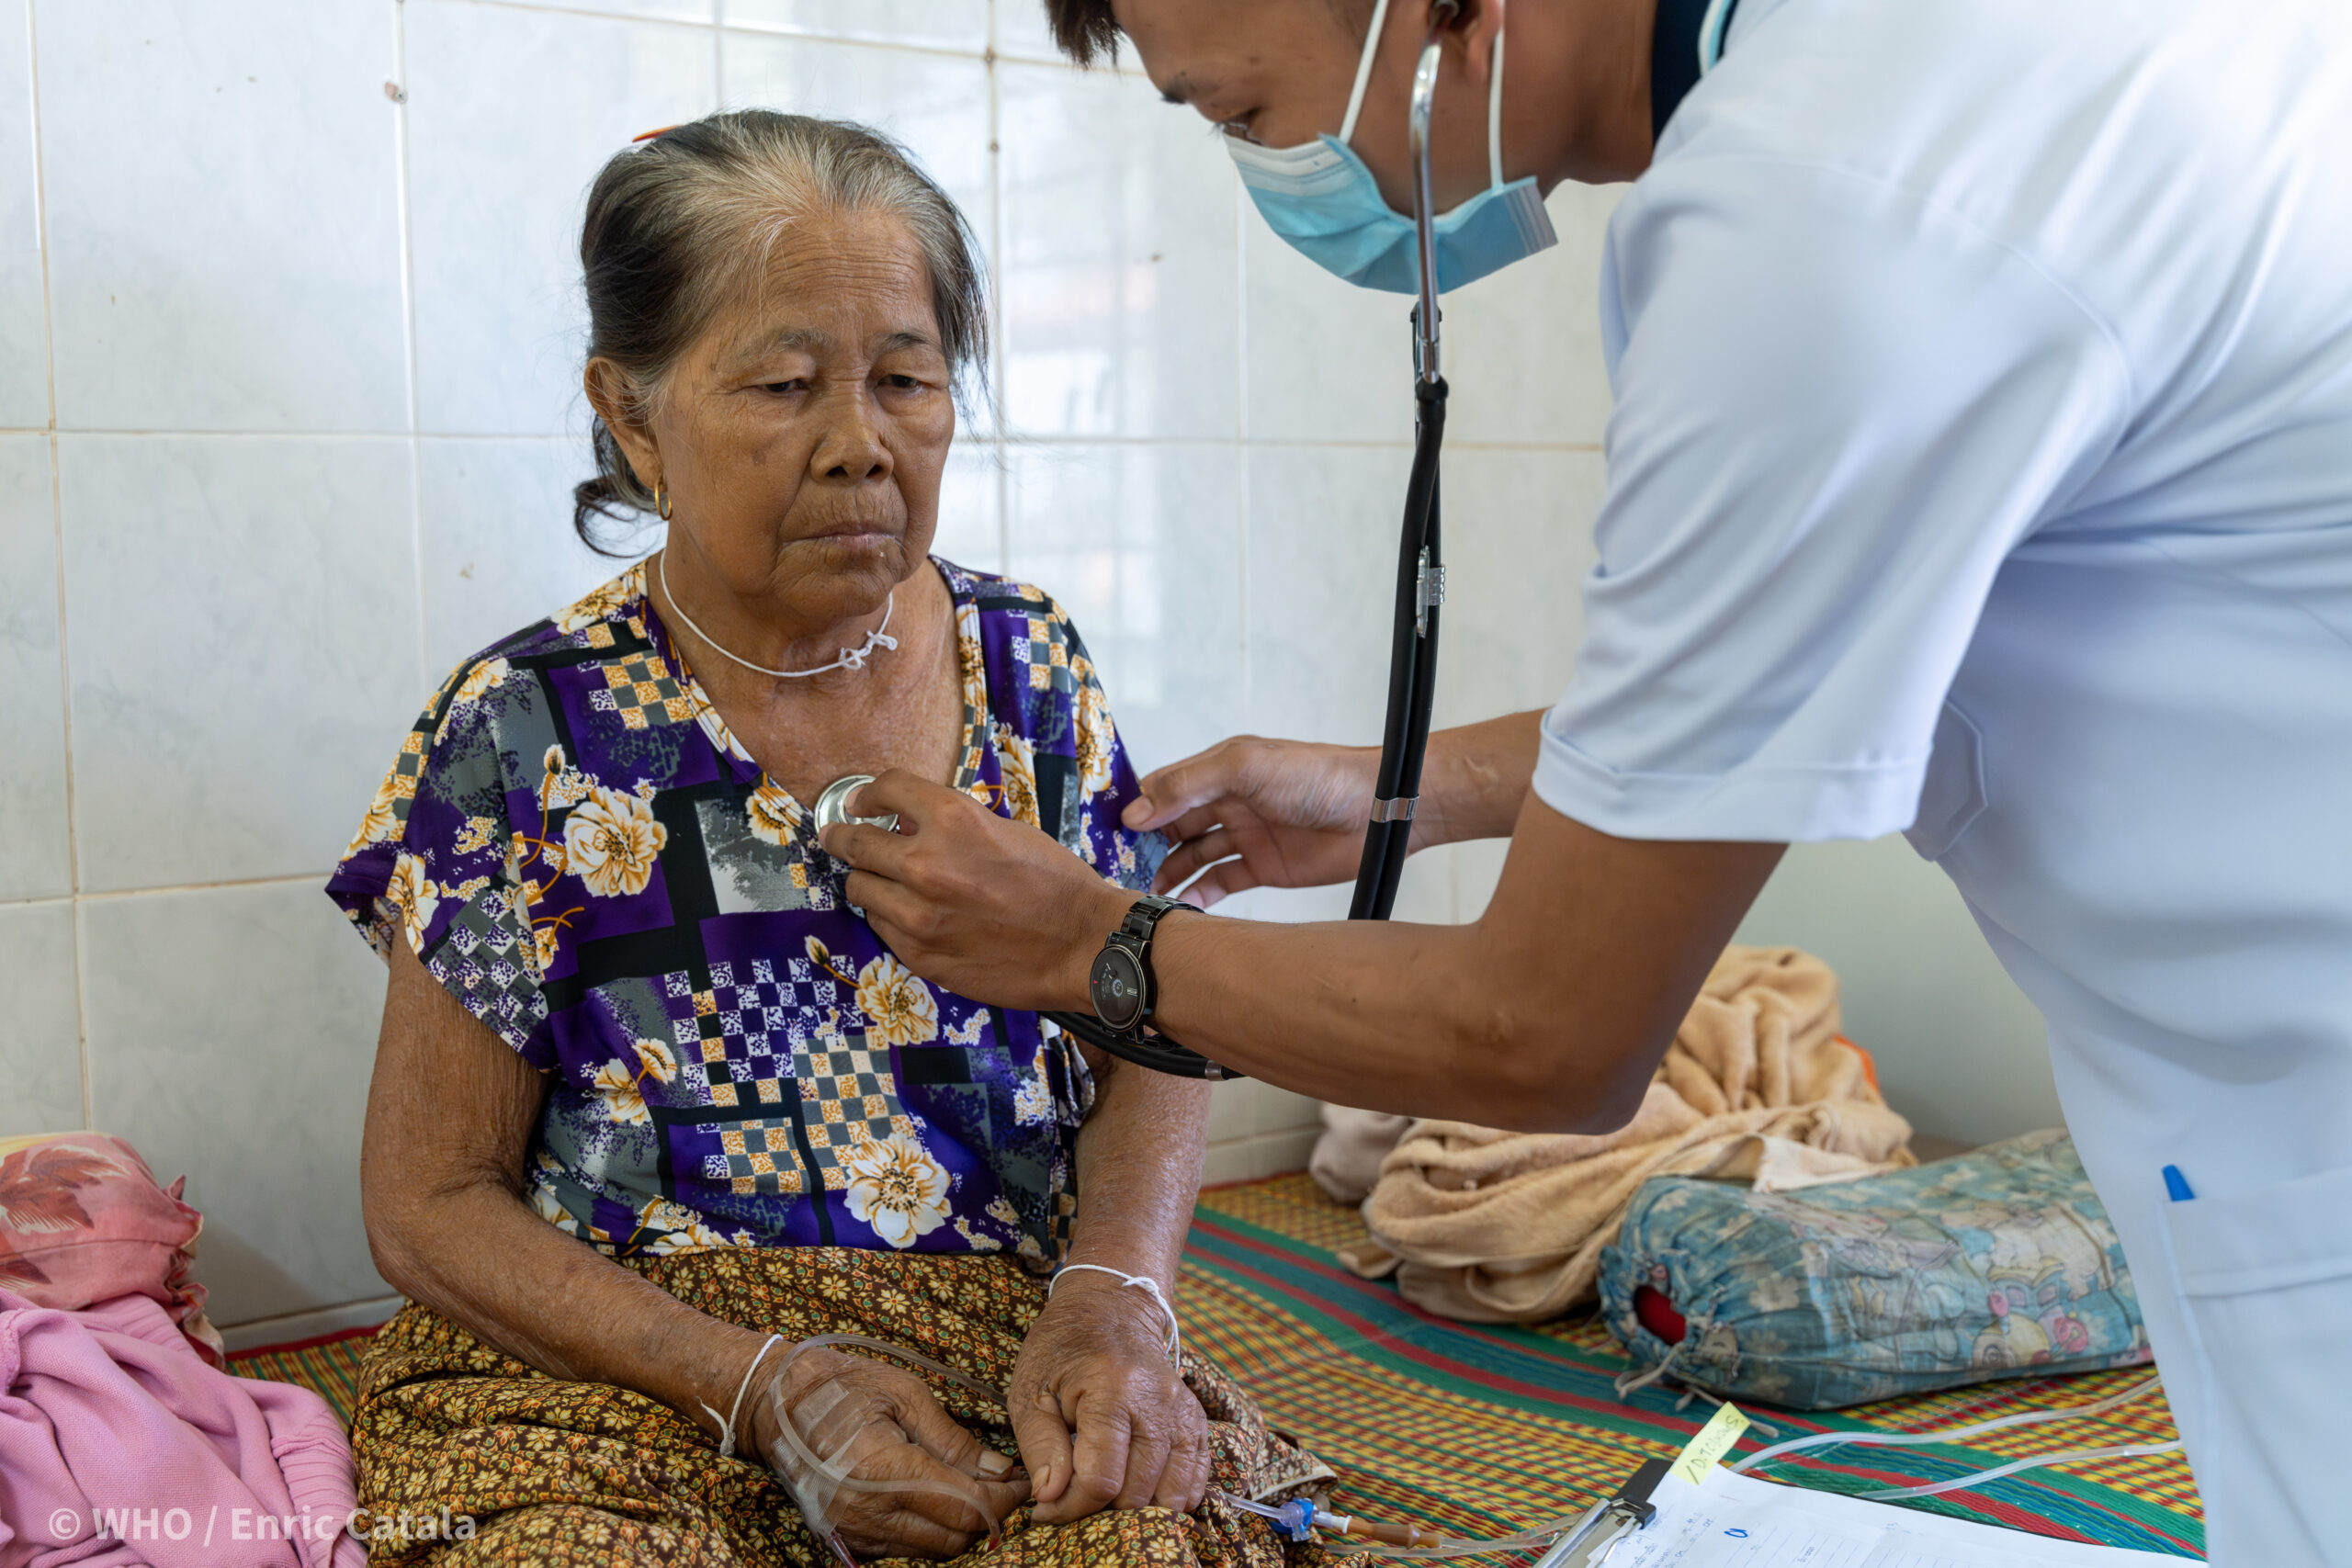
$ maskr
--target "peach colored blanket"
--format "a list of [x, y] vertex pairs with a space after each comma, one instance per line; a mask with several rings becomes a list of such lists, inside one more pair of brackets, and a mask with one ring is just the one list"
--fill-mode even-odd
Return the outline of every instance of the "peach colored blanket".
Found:
[[1480, 1322], [1533, 1322], [1554, 1317], [1592, 1298], [1599, 1260], [1638, 1187], [1654, 1175], [1687, 1175], [1747, 1181], [1761, 1190], [1785, 1190], [1912, 1166], [1909, 1124], [1883, 1103], [1865, 1053], [1838, 1034], [1838, 978], [1825, 963], [1796, 949], [1731, 946], [1718, 961], [1660, 1065], [1634, 1121], [1612, 1134], [1587, 1135], [1520, 1134], [1432, 1119], [1414, 1122], [1386, 1156], [1363, 1212], [1374, 1236], [1340, 1255], [1358, 1273], [1374, 1279], [1394, 1271], [1406, 1298], [1439, 1315]]

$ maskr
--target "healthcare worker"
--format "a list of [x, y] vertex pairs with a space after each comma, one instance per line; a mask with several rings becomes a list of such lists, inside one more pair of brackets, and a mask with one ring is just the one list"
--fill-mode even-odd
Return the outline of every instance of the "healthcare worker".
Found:
[[[1600, 310], [1615, 401], [1579, 661], [1556, 706], [1434, 736], [1419, 807], [1417, 844], [1510, 835], [1499, 888], [1474, 925], [1268, 924], [1138, 908], [1041, 835], [924, 780], [885, 774], [855, 804], [901, 824], [831, 830], [873, 925], [920, 974], [1007, 1007], [1122, 1012], [1088, 985], [1106, 939], [1142, 960], [1153, 1024], [1229, 1067], [1340, 1103], [1530, 1129], [1599, 1131], [1626, 1119], [1712, 961], [1791, 841], [1906, 833], [1952, 876], [2004, 963], [2045, 1015], [2069, 1126], [2118, 1228], [2206, 1507], [2212, 1560], [2238, 1568], [2352, 1562], [2352, 1506], [2338, 1416], [2352, 1351], [2352, 5], [2328, 0], [1048, 0], [1059, 39], [1080, 57], [1125, 39], [1162, 92], [1217, 123], [1273, 230], [1352, 282], [1409, 288], [1408, 78], [1429, 28], [1447, 28], [1433, 141], [1441, 288], [1460, 288], [1549, 241], [1531, 188], [1633, 178], [1607, 236]], [[1353, 874], [1373, 791], [1369, 750], [1239, 739], [1149, 775], [1130, 818], [1177, 840], [1159, 882], [1202, 904], [1250, 886], [1339, 883]]]

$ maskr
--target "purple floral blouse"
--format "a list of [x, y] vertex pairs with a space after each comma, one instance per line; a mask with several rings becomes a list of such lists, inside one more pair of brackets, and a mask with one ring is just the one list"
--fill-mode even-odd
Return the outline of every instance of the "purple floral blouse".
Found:
[[[983, 1006], [928, 985], [894, 957], [842, 895], [845, 869], [817, 844], [808, 811], [752, 761], [708, 701], [647, 600], [641, 564], [560, 614], [503, 640], [455, 671], [409, 734], [327, 890], [380, 953], [403, 937], [442, 985], [551, 1081], [531, 1156], [531, 1202], [549, 1222], [616, 1256], [722, 1246], [828, 1245], [966, 1253], [1012, 1249], [1035, 1265], [1059, 1258], [1075, 1203], [1070, 1141], [1093, 1096], [1083, 1060], [1034, 1014]], [[1118, 822], [1136, 786], [1084, 647], [1059, 606], [1037, 589], [937, 562], [955, 603], [963, 682], [963, 747], [955, 786], [1049, 834], [1119, 886], [1147, 887], [1167, 846]]]

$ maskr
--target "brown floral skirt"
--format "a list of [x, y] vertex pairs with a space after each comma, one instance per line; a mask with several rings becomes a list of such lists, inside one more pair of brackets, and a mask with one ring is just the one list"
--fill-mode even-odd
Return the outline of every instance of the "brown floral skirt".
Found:
[[[434, 1312], [411, 1303], [372, 1342], [352, 1428], [362, 1507], [376, 1522], [374, 1568], [825, 1568], [831, 1562], [777, 1481], [756, 1460], [722, 1459], [703, 1429], [657, 1401], [614, 1386], [558, 1381], [493, 1350]], [[897, 1342], [999, 1387], [1010, 1381], [1024, 1333], [1045, 1305], [1045, 1286], [1006, 1258], [917, 1256], [838, 1248], [743, 1248], [644, 1258], [629, 1265], [686, 1303], [735, 1325], [794, 1337], [852, 1332]], [[1113, 1568], [1132, 1564], [1200, 1564], [1206, 1568], [1304, 1568], [1334, 1561], [1318, 1547], [1285, 1547], [1267, 1521], [1213, 1498], [1190, 1516], [1162, 1509], [1109, 1511], [1064, 1526], [1031, 1526], [1025, 1509], [1007, 1524], [1001, 1549], [979, 1543], [957, 1562], [970, 1568]], [[1210, 1417], [1216, 1487], [1257, 1498], [1329, 1478], [1324, 1466], [1269, 1430], [1250, 1399], [1221, 1370], [1186, 1351], [1182, 1371]], [[1004, 1453], [1018, 1451], [1001, 1409], [936, 1378], [931, 1387], [947, 1411]], [[468, 1540], [438, 1534], [464, 1517], [474, 1521]]]

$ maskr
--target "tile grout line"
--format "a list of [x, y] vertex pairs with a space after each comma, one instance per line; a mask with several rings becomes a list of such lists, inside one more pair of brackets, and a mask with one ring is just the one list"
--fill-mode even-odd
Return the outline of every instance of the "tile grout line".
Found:
[[[1235, 436], [1133, 436], [1111, 434], [1060, 435], [1013, 431], [1004, 436], [1009, 444], [1024, 447], [1163, 446], [1214, 448], [1234, 444]], [[1411, 454], [1414, 446], [1409, 436], [1393, 439], [1241, 436], [1238, 444], [1246, 449], [1296, 450], [1335, 450]], [[1530, 443], [1448, 439], [1446, 451], [1505, 455], [1599, 455], [1603, 449], [1600, 443]]]
[[1005, 412], [1006, 323], [1003, 290], [1006, 183], [1002, 145], [1001, 82], [997, 48], [999, 14], [1005, 0], [989, 0], [988, 10], [989, 46], [984, 60], [988, 86], [989, 185], [990, 310], [993, 320], [990, 336], [989, 400], [997, 510], [998, 557], [994, 570], [1001, 574], [1011, 573], [1012, 501]]
[[[0, 427], [0, 434], [58, 435], [84, 439], [258, 440], [363, 442], [405, 442], [413, 439], [441, 442], [572, 443], [578, 438], [570, 433], [448, 431], [323, 431], [25, 428]], [[987, 439], [1013, 447], [1164, 446], [1213, 448], [1236, 445], [1235, 437], [1069, 434], [993, 431]], [[1411, 453], [1410, 439], [1242, 436], [1238, 443], [1243, 449], [1381, 451]], [[1594, 456], [1604, 450], [1599, 442], [1448, 441], [1447, 451], [1515, 456]]]
[[67, 902], [71, 908], [75, 1014], [75, 1039], [83, 1126], [95, 1124], [88, 1039], [88, 977], [79, 909], [80, 871], [66, 573], [66, 552], [62, 524], [62, 491], [58, 436], [56, 349], [45, 160], [40, 115], [37, 0], [26, 0], [26, 45], [28, 52], [28, 110], [32, 144], [36, 225], [41, 270], [44, 343], [49, 418], [45, 434], [51, 479], [61, 710], [61, 737], [65, 788], [65, 832], [68, 864]]
[[[342, 1313], [355, 1313], [384, 1306], [398, 1308], [406, 1299], [395, 1293], [358, 1298], [348, 1302], [330, 1303], [232, 1323], [214, 1325], [223, 1335], [248, 1335], [274, 1325], [295, 1322]], [[245, 1353], [232, 1347], [232, 1355]], [[265, 1347], [250, 1347], [256, 1350]], [[386, 1313], [387, 1322], [391, 1314]]]
[[1249, 360], [1248, 338], [1250, 326], [1246, 231], [1250, 203], [1238, 179], [1235, 179], [1232, 196], [1236, 212], [1235, 275], [1236, 280], [1236, 333], [1235, 368], [1237, 397], [1237, 419], [1234, 462], [1237, 478], [1236, 510], [1237, 538], [1238, 637], [1241, 675], [1242, 711], [1246, 726], [1254, 732], [1254, 657], [1250, 632], [1251, 593], [1250, 549], [1251, 535]]
[[395, 200], [398, 224], [408, 432], [406, 435], [411, 481], [410, 511], [413, 589], [415, 596], [416, 638], [416, 691], [430, 690], [423, 516], [421, 399], [417, 336], [408, 109], [409, 84], [405, 46], [405, 6], [402, 0], [391, 0], [395, 81], [400, 96], [394, 102]]
[[[916, 44], [889, 41], [865, 35], [795, 29], [739, 22], [727, 25], [727, 30], [746, 38], [784, 39], [875, 50], [889, 53], [907, 54], [939, 60], [985, 61], [992, 51], [991, 43], [976, 50], [943, 44]], [[511, 3], [511, 0], [469, 0], [469, 3]]]
[[[872, 49], [889, 52], [962, 60], [982, 59], [989, 46], [977, 50], [944, 44], [914, 44], [890, 41], [863, 34], [792, 28], [741, 21], [730, 23], [592, 9], [578, 6], [540, 3], [537, 0], [443, 0], [448, 4], [466, 4], [484, 8], [520, 11], [629, 25], [643, 25], [672, 28], [698, 29], [714, 26], [749, 37], [796, 39]], [[1021, 63], [1054, 66], [1058, 62], [1016, 56]], [[1120, 74], [1134, 74], [1121, 67]]]
[[[231, 878], [191, 883], [79, 892], [72, 897], [77, 907], [154, 896], [295, 885], [323, 884], [331, 873], [313, 871], [241, 878]], [[10, 902], [38, 903], [46, 900], [35, 899]]]
[[[148, 437], [178, 440], [248, 440], [364, 442], [401, 442], [418, 433], [434, 439], [513, 441], [569, 439], [565, 434], [541, 432], [416, 432], [407, 429], [349, 430], [288, 430], [243, 428], [177, 429], [149, 427], [59, 427], [57, 433], [79, 438], [119, 439]], [[0, 434], [42, 434], [41, 429], [18, 430], [0, 427]]]

